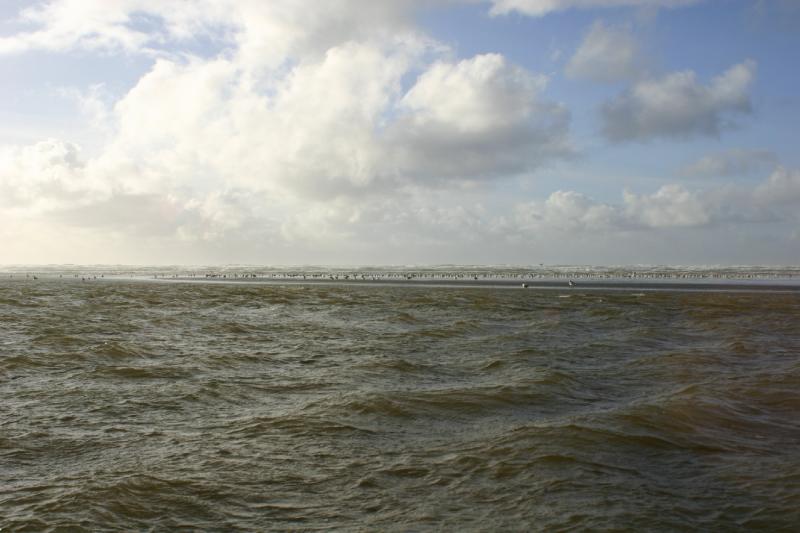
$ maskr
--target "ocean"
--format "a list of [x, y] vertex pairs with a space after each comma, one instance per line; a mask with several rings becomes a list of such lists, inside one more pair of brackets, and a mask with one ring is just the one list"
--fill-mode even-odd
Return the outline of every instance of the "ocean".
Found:
[[5, 267], [0, 272], [0, 522], [3, 531], [398, 531], [741, 530], [794, 531], [800, 527], [800, 268], [581, 267], [396, 267], [392, 268], [116, 267], [54, 265], [49, 267]]

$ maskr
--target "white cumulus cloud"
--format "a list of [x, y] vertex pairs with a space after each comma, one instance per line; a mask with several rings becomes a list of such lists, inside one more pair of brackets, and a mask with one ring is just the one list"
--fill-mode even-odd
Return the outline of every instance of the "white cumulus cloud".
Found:
[[86, 173], [85, 164], [80, 157], [80, 149], [77, 145], [55, 139], [48, 139], [28, 146], [8, 146], [0, 147], [0, 208], [30, 211], [86, 202], [87, 198], [102, 194], [104, 186], [100, 180], [93, 179]]
[[[99, 4], [57, 0], [27, 10], [23, 16], [31, 28], [3, 38], [0, 49], [8, 53], [38, 48], [66, 52], [73, 48], [153, 55], [151, 67], [124, 93], [115, 96], [98, 84], [70, 94], [91, 118], [92, 127], [103, 135], [99, 148], [90, 155], [64, 139], [0, 150], [0, 220], [14, 220], [20, 231], [14, 237], [18, 250], [28, 250], [30, 241], [44, 244], [69, 234], [82, 243], [92, 231], [98, 248], [116, 239], [146, 239], [154, 249], [182, 250], [184, 246], [219, 247], [248, 238], [275, 247], [297, 245], [317, 250], [327, 246], [334, 255], [339, 245], [381, 241], [426, 233], [421, 219], [447, 229], [461, 224], [484, 229], [488, 217], [439, 195], [446, 184], [459, 190], [525, 173], [571, 154], [568, 111], [545, 96], [548, 78], [513, 64], [500, 54], [482, 54], [454, 61], [448, 49], [415, 29], [409, 21], [415, 2], [387, 2], [378, 7], [351, 0], [321, 3], [208, 0], [171, 6], [149, 0], [113, 0]], [[193, 38], [211, 38], [213, 51], [194, 53]], [[432, 248], [442, 240], [430, 238]]]
[[755, 61], [749, 60], [732, 67], [706, 85], [699, 83], [694, 72], [684, 71], [673, 73], [658, 79], [650, 79], [639, 82], [602, 107], [603, 131], [607, 138], [613, 141], [645, 140], [661, 137], [683, 138], [697, 135], [718, 136], [723, 129], [730, 127], [730, 114], [750, 113], [751, 107], [749, 89], [755, 77], [756, 66]]
[[399, 175], [416, 179], [437, 178], [461, 179], [488, 178], [525, 172], [556, 158], [564, 157], [572, 151], [568, 137], [569, 114], [564, 107], [540, 98], [547, 81], [545, 77], [533, 74], [508, 62], [499, 54], [486, 54], [456, 63], [437, 62], [424, 72], [400, 102], [401, 117], [391, 130], [389, 151], [394, 149]]
[[695, 192], [690, 191], [679, 185], [671, 184], [662, 187], [654, 193], [649, 195], [637, 195], [626, 190], [623, 195], [624, 203], [624, 213], [628, 219], [644, 226], [653, 228], [676, 227], [694, 227], [708, 224], [711, 220], [712, 216], [701, 195]]
[[610, 27], [599, 20], [593, 24], [579, 47], [566, 66], [565, 72], [570, 77], [602, 82], [614, 82], [634, 78], [643, 70], [643, 59], [638, 45], [629, 28], [622, 28]]
[[678, 184], [665, 184], [653, 193], [634, 193], [627, 190], [622, 192], [621, 202], [615, 203], [602, 202], [575, 191], [555, 191], [545, 199], [518, 204], [515, 209], [513, 220], [516, 231], [525, 232], [604, 233], [662, 231], [674, 228], [707, 228], [714, 227], [731, 228], [739, 224], [796, 223], [800, 212], [800, 171], [779, 167], [766, 179], [754, 186], [723, 185], [702, 189], [690, 189]]
[[624, 225], [619, 209], [615, 206], [598, 202], [586, 195], [575, 191], [565, 191], [559, 190], [554, 192], [544, 201], [536, 201], [518, 205], [515, 210], [515, 226], [523, 231], [531, 231], [554, 230], [566, 232], [593, 232], [609, 230]]

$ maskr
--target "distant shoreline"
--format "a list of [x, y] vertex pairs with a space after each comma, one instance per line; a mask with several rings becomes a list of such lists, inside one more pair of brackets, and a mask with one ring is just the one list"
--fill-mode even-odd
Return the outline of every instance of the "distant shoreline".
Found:
[[[599, 290], [643, 291], [730, 292], [781, 292], [800, 293], [800, 280], [743, 280], [729, 279], [686, 281], [682, 280], [583, 280], [570, 287], [565, 279], [537, 279], [523, 282], [515, 279], [460, 279], [448, 280], [425, 278], [401, 279], [344, 279], [312, 278], [300, 279], [296, 278], [234, 277], [179, 277], [148, 278], [153, 282], [214, 284], [214, 283], [237, 284], [294, 285], [366, 286], [466, 288], [511, 288], [523, 290], [548, 289], [562, 289], [566, 291]], [[148, 279], [132, 278], [142, 281], [148, 281]]]

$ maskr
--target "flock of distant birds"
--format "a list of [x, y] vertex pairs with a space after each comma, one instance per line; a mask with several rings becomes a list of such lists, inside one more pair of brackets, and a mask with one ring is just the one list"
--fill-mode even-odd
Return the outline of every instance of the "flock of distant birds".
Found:
[[[72, 278], [79, 278], [83, 281], [92, 280], [92, 279], [96, 280], [98, 276], [96, 275], [85, 275], [73, 274]], [[38, 280], [40, 278], [35, 274], [30, 274], [26, 274], [26, 279]], [[9, 278], [14, 278], [14, 274], [9, 274]], [[57, 278], [63, 278], [63, 274], [59, 274]], [[100, 278], [104, 278], [105, 276], [104, 274], [100, 274]]]
[[[317, 280], [326, 278], [331, 281], [378, 281], [386, 279], [383, 275], [369, 275], [342, 274], [341, 279], [339, 274], [314, 274], [310, 276]], [[231, 275], [231, 279], [258, 279], [257, 274], [240, 274], [236, 273]], [[172, 274], [168, 276], [164, 274], [154, 274], [153, 279], [185, 279], [177, 274]], [[228, 274], [207, 273], [203, 276], [207, 279], [228, 279]], [[97, 280], [97, 275], [88, 276], [84, 275], [73, 274], [73, 279], [80, 277], [81, 281], [93, 280]], [[412, 274], [403, 274], [402, 277], [407, 280], [422, 279], [432, 279]], [[288, 277], [296, 281], [301, 277], [303, 281], [308, 279], [308, 274], [289, 275]], [[26, 278], [36, 280], [40, 278], [36, 275], [26, 274]], [[566, 282], [569, 287], [573, 287], [577, 284], [570, 279]], [[461, 275], [456, 275], [454, 279], [468, 279]], [[528, 288], [530, 284], [523, 282], [521, 288]], [[472, 280], [480, 280], [478, 275], [472, 275]], [[189, 274], [189, 278], [195, 278], [196, 274]], [[59, 274], [58, 278], [63, 278], [63, 274]], [[101, 274], [99, 278], [104, 278], [105, 274]], [[13, 279], [13, 273], [8, 276]], [[276, 279], [272, 275], [269, 279]]]
[[[296, 281], [303, 280], [308, 280], [309, 276], [314, 280], [345, 281], [380, 281], [397, 279], [414, 280], [424, 280], [428, 281], [437, 279], [436, 275], [423, 275], [407, 273], [353, 274], [334, 274], [328, 273], [324, 274], [317, 273], [313, 274], [283, 274], [282, 276]], [[462, 280], [471, 278], [477, 282], [481, 279], [478, 274], [466, 274], [439, 273], [439, 279], [453, 280]], [[232, 273], [231, 279], [258, 279], [257, 275], [252, 273], [244, 274]], [[205, 273], [205, 279], [227, 279], [229, 274]], [[568, 287], [573, 287], [577, 284], [570, 278], [567, 282]], [[529, 283], [523, 282], [521, 288], [529, 288]], [[179, 278], [178, 274], [173, 274], [171, 278]], [[158, 274], [154, 274], [153, 278], [158, 279]], [[269, 279], [275, 279], [274, 273]], [[196, 273], [189, 276], [195, 278]], [[500, 278], [507, 279], [507, 275]]]
[[[508, 282], [520, 279], [522, 288], [529, 288], [531, 280], [563, 280], [568, 287], [574, 287], [578, 284], [574, 279], [595, 280], [693, 280], [716, 279], [786, 279], [800, 276], [798, 272], [770, 272], [754, 273], [701, 270], [697, 271], [601, 271], [565, 272], [553, 270], [547, 272], [523, 271], [510, 272], [428, 271], [385, 271], [359, 272], [327, 271], [302, 272], [296, 271], [251, 273], [233, 272], [217, 272], [157, 273], [145, 274], [155, 279], [194, 280], [198, 277], [211, 280], [313, 281], [342, 282], [429, 281], [437, 282], [488, 281]], [[107, 273], [71, 273], [73, 278], [85, 282], [105, 278]], [[122, 277], [127, 278], [143, 276], [142, 272], [121, 273], [108, 273], [110, 277]], [[25, 273], [26, 279], [38, 280], [43, 273]], [[65, 275], [61, 273], [57, 276], [62, 279]], [[13, 273], [8, 276], [14, 278]]]

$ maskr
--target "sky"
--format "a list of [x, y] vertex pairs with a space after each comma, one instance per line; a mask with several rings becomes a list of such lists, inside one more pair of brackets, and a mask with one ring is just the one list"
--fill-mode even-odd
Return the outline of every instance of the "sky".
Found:
[[795, 265], [800, 263], [800, 73], [795, 55], [800, 48], [800, 2], [793, 0], [263, 0], [4, 0], [0, 5], [0, 264], [270, 264], [275, 265], [548, 264]]

